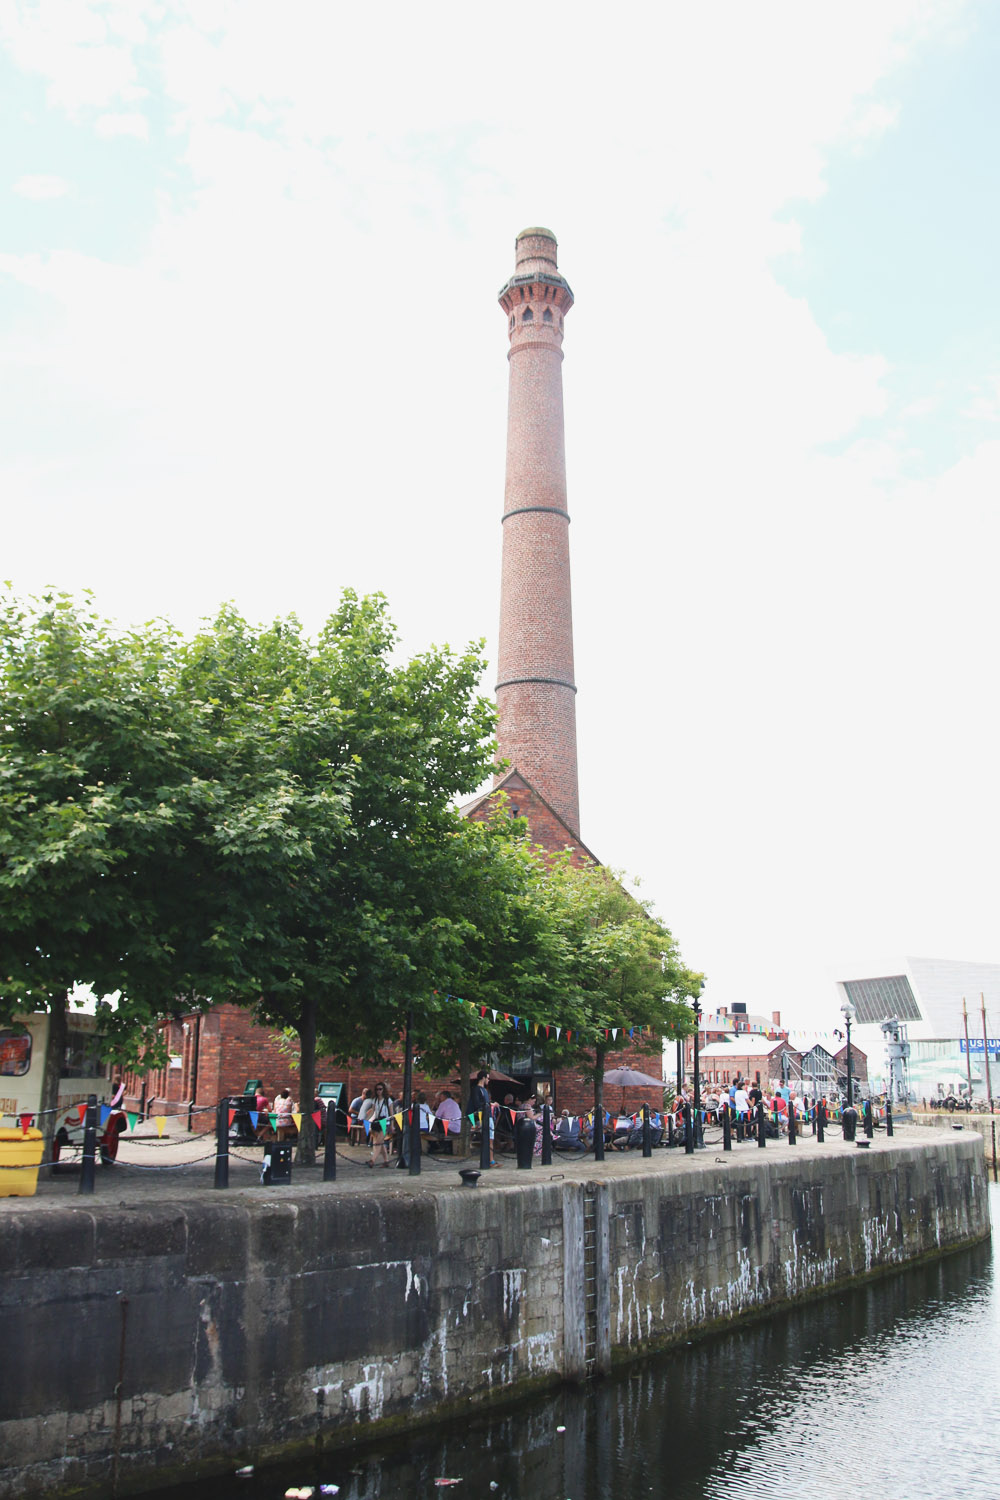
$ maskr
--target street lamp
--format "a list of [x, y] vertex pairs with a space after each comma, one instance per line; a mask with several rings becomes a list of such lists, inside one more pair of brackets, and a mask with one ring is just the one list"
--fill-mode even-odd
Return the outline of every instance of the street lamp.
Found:
[[703, 985], [702, 981], [692, 999], [695, 1022], [693, 1053], [694, 1075], [694, 1098], [693, 1102], [694, 1118], [694, 1139], [697, 1146], [704, 1146], [701, 1124], [701, 1105], [699, 1048], [701, 1007], [700, 996]]
[[854, 1008], [849, 999], [840, 1007], [845, 1019], [846, 1031], [847, 1105], [848, 1109], [853, 1106], [852, 1065], [851, 1042], [851, 1027], [855, 1014]]

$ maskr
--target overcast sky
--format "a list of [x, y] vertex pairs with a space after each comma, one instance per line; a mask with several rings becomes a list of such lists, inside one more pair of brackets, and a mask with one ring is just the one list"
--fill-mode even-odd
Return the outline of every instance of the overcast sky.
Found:
[[639, 877], [693, 966], [708, 972], [707, 1008], [742, 1000], [794, 1023], [835, 1024], [833, 980], [854, 957], [876, 952], [998, 961], [997, 569], [1000, 552], [1000, 191], [1000, 5], [956, 3], [552, 5], [523, 12], [471, 5], [0, 0], [0, 572], [19, 591], [91, 588], [101, 612], [127, 623], [163, 614], [188, 630], [227, 598], [259, 621], [293, 611], [315, 628], [346, 586], [386, 593], [408, 651], [485, 636], [496, 655], [508, 343], [496, 292], [512, 271], [514, 234], [532, 223], [552, 227], [577, 303], [567, 321], [564, 368], [579, 717], [582, 837], [605, 862]]

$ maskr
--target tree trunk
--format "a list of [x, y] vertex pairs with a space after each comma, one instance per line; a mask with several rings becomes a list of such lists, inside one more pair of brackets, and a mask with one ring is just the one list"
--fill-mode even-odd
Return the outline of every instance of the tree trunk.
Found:
[[297, 1156], [299, 1163], [304, 1166], [314, 1166], [316, 1159], [316, 1127], [312, 1117], [315, 1093], [316, 1041], [316, 1006], [314, 1000], [303, 1000], [298, 1029], [300, 1041], [300, 1101], [301, 1121]]
[[68, 1030], [67, 1019], [68, 997], [66, 993], [49, 996], [48, 1034], [39, 1106], [38, 1126], [43, 1134], [43, 1160], [49, 1162], [52, 1158], [52, 1141], [56, 1126], [59, 1084], [64, 1064]]
[[459, 1149], [462, 1156], [467, 1156], [470, 1152], [471, 1125], [468, 1119], [469, 1101], [469, 1082], [471, 1070], [471, 1045], [468, 1038], [464, 1037], [460, 1040], [458, 1049], [460, 1078], [459, 1083], [459, 1092], [462, 1115], [462, 1123]]
[[[595, 1052], [594, 1099], [594, 1138], [596, 1143], [600, 1131], [602, 1143], [604, 1128], [604, 1104], [603, 1100], [606, 1048], [598, 1046]], [[597, 1159], [603, 1159], [603, 1149], [601, 1155]]]

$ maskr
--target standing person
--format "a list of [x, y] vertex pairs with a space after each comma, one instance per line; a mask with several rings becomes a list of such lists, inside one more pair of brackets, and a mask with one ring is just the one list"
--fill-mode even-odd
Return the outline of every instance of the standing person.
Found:
[[470, 1095], [469, 1108], [471, 1113], [481, 1115], [481, 1130], [489, 1133], [490, 1164], [493, 1164], [494, 1156], [493, 1149], [494, 1127], [491, 1097], [489, 1091], [490, 1074], [488, 1069], [481, 1069], [477, 1074]]
[[[384, 1083], [380, 1082], [375, 1085], [372, 1096], [363, 1102], [359, 1116], [361, 1122], [367, 1121], [370, 1127], [369, 1136], [370, 1153], [368, 1167], [373, 1168], [377, 1152], [381, 1166], [388, 1168], [390, 1164], [388, 1146], [388, 1124], [393, 1112], [393, 1102], [386, 1089]], [[383, 1120], [387, 1124], [383, 1128]]]
[[123, 1109], [125, 1086], [123, 1075], [120, 1069], [116, 1068], [113, 1073], [112, 1082], [112, 1094], [108, 1105], [109, 1111], [104, 1130], [99, 1142], [101, 1159], [104, 1165], [116, 1160], [120, 1134], [127, 1129], [128, 1121]]

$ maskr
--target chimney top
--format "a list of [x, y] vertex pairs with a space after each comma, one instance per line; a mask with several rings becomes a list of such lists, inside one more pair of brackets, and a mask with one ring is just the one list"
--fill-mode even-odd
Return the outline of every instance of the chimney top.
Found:
[[544, 227], [531, 227], [519, 232], [515, 244], [515, 274], [545, 269], [557, 272], [557, 242], [553, 233]]

